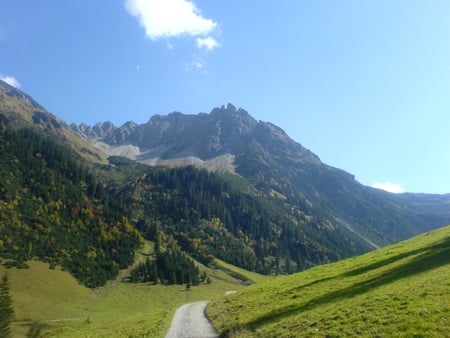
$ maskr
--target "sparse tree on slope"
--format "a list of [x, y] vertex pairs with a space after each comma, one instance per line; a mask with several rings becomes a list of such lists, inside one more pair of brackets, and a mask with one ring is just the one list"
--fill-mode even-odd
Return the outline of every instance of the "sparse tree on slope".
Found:
[[11, 297], [9, 293], [9, 287], [8, 278], [6, 274], [5, 274], [2, 279], [0, 283], [0, 337], [10, 337], [11, 332], [10, 329], [10, 324], [13, 318], [14, 314], [12, 306], [12, 301]]

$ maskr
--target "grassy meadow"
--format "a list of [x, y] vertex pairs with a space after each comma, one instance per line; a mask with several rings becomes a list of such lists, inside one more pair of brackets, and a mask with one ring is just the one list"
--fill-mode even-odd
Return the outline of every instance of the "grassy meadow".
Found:
[[[111, 281], [104, 287], [89, 289], [81, 285], [69, 274], [57, 268], [53, 270], [49, 269], [48, 264], [31, 260], [28, 269], [6, 269], [0, 264], [0, 277], [7, 271], [15, 315], [12, 327], [14, 337], [26, 337], [33, 329], [48, 337], [164, 337], [169, 327], [176, 308], [186, 302], [216, 298], [228, 291], [241, 290], [245, 285], [229, 274], [234, 269], [228, 265], [228, 270], [201, 268], [206, 270], [212, 281], [209, 285], [192, 286], [188, 291], [184, 285], [171, 286], [127, 283], [122, 281], [129, 271], [122, 271], [117, 280]], [[258, 278], [258, 274], [245, 275], [245, 271], [238, 270], [247, 280]], [[145, 258], [149, 250], [148, 246], [142, 254], [138, 256], [137, 262]]]
[[442, 228], [361, 256], [348, 259], [331, 264], [315, 267], [298, 274], [278, 278], [249, 287], [229, 296], [222, 296], [209, 304], [207, 313], [217, 331], [224, 337], [422, 337], [450, 337], [450, 226]]
[[[321, 266], [291, 276], [267, 277], [252, 273], [217, 260], [215, 269], [199, 266], [206, 271], [212, 280], [212, 284], [192, 287], [188, 290], [182, 285], [171, 286], [123, 283], [129, 271], [122, 271], [117, 279], [100, 288], [89, 289], [81, 285], [69, 274], [59, 269], [49, 269], [48, 265], [37, 261], [28, 262], [29, 269], [7, 269], [0, 265], [0, 274], [8, 273], [15, 317], [12, 327], [14, 337], [26, 337], [33, 329], [47, 337], [164, 337], [170, 325], [175, 309], [183, 303], [200, 300], [213, 300], [206, 311], [217, 331], [224, 337], [351, 337], [450, 337], [450, 226], [442, 228], [364, 255]], [[148, 242], [136, 259], [136, 263], [141, 262], [152, 249]], [[239, 291], [227, 295], [227, 291]]]

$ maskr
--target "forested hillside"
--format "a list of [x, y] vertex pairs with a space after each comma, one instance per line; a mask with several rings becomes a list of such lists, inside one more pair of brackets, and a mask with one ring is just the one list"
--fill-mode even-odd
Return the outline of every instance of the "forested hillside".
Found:
[[216, 257], [249, 270], [265, 273], [287, 273], [304, 269], [319, 263], [328, 262], [360, 253], [369, 249], [355, 240], [351, 232], [334, 227], [318, 214], [307, 214], [294, 206], [286, 203], [282, 198], [260, 195], [244, 179], [233, 176], [222, 175], [195, 168], [191, 166], [179, 168], [147, 167], [125, 159], [116, 157], [110, 159], [117, 171], [129, 172], [139, 167], [135, 176], [129, 177], [114, 194], [122, 200], [129, 201], [130, 212], [139, 220], [137, 227], [147, 239], [158, 242], [158, 234], [162, 232], [173, 237], [184, 250], [207, 265]]
[[116, 198], [108, 193], [90, 169], [66, 147], [56, 143], [53, 139], [32, 129], [7, 129], [0, 124], [0, 257], [8, 259], [7, 264], [23, 267], [28, 259], [37, 258], [53, 265], [60, 264], [84, 284], [90, 287], [101, 285], [117, 274], [118, 270], [127, 266], [133, 261], [134, 251], [140, 243], [140, 235], [133, 227]]

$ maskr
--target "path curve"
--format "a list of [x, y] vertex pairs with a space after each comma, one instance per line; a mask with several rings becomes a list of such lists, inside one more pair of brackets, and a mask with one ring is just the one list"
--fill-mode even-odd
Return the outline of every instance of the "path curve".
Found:
[[199, 301], [201, 302], [188, 303], [183, 305], [176, 310], [169, 332], [167, 333], [166, 338], [217, 338], [218, 336], [205, 315], [205, 309], [208, 302], [206, 301]]

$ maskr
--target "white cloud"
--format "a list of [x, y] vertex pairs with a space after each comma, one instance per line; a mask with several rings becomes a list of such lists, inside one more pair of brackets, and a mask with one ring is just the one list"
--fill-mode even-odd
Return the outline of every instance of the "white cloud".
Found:
[[405, 190], [400, 185], [390, 182], [381, 183], [375, 182], [377, 183], [373, 183], [372, 186], [374, 188], [380, 189], [393, 193], [403, 193]]
[[21, 86], [19, 82], [15, 77], [11, 76], [5, 76], [1, 74], [0, 75], [0, 80], [1, 80], [16, 88], [20, 88], [20, 86]]
[[209, 36], [205, 38], [198, 38], [196, 39], [197, 47], [200, 48], [204, 48], [208, 50], [212, 50], [215, 48], [220, 46], [220, 45], [217, 40]]
[[199, 10], [192, 1], [186, 0], [125, 0], [125, 6], [128, 12], [139, 19], [140, 24], [145, 28], [146, 36], [153, 40], [161, 38], [179, 37], [184, 35], [195, 36], [204, 36], [212, 32], [216, 28], [217, 23], [210, 19], [202, 17]]

